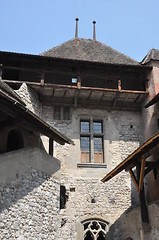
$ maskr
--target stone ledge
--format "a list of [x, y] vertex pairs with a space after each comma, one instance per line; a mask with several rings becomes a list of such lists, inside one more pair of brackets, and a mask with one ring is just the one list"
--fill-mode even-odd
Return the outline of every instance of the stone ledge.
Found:
[[88, 163], [78, 163], [77, 166], [78, 167], [93, 168], [107, 168], [107, 165], [106, 164], [102, 164]]

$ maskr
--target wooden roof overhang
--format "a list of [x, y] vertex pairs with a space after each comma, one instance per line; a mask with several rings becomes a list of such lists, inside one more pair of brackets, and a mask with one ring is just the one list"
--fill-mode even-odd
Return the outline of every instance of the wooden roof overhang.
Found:
[[102, 65], [105, 66], [119, 68], [121, 68], [137, 69], [145, 71], [148, 70], [148, 71], [152, 69], [152, 67], [141, 64], [136, 65], [132, 64], [123, 64], [116, 62], [118, 63], [108, 63], [96, 61], [92, 61], [75, 59], [62, 58], [58, 57], [53, 57], [41, 55], [31, 54], [22, 53], [12, 52], [0, 51], [0, 57], [4, 58], [2, 59], [6, 59], [8, 58], [12, 60], [19, 60], [19, 62], [26, 61], [32, 61], [40, 63], [53, 63], [57, 62], [62, 63], [68, 63], [87, 64], [87, 65], [89, 64], [93, 66], [97, 65], [98, 66]]
[[[89, 107], [98, 105], [99, 106], [103, 108], [108, 107], [118, 108], [123, 107], [127, 108], [126, 107], [130, 108], [139, 109], [144, 99], [148, 94], [148, 91], [125, 90], [119, 88], [117, 89], [113, 89], [103, 88], [78, 86], [66, 85], [46, 83], [29, 82], [25, 81], [26, 84], [34, 89], [39, 95], [43, 97], [50, 102], [52, 98], [52, 100], [59, 100], [53, 102], [57, 102], [60, 104], [66, 104], [72, 106], [77, 106], [79, 107], [84, 105]], [[5, 82], [15, 84], [22, 84], [23, 82], [22, 81], [18, 81], [4, 80]]]
[[63, 145], [66, 143], [70, 144], [74, 144], [74, 142], [70, 139], [45, 122], [40, 118], [28, 109], [26, 108], [25, 104], [23, 104], [12, 96], [6, 92], [1, 88], [0, 89], [0, 127], [1, 129], [5, 126], [12, 124], [14, 123], [12, 122], [16, 122], [23, 125], [26, 128], [40, 133], [54, 140], [60, 144]]
[[[124, 170], [129, 171], [129, 172], [134, 183], [136, 187], [139, 192], [141, 191], [143, 186], [143, 182], [144, 176], [150, 172], [153, 169], [159, 166], [159, 161], [155, 162], [146, 161], [147, 158], [152, 155], [155, 150], [156, 152], [156, 148], [154, 148], [158, 145], [159, 141], [159, 133], [156, 134], [156, 135], [152, 137], [148, 140], [142, 145], [137, 149], [129, 156], [122, 162], [118, 165], [102, 179], [102, 181], [103, 183], [109, 180], [115, 176], [119, 173]], [[137, 180], [135, 175], [132, 170], [136, 166], [141, 165], [141, 169], [139, 179]]]
[[[142, 226], [148, 226], [149, 222], [149, 218], [147, 206], [145, 197], [144, 184], [144, 178], [150, 171], [159, 167], [159, 160], [158, 158], [156, 162], [148, 161], [145, 160], [155, 152], [156, 154], [156, 149], [158, 152], [157, 146], [159, 142], [159, 133], [157, 133], [157, 134], [149, 139], [122, 162], [117, 166], [110, 172], [101, 180], [103, 183], [108, 181], [119, 173], [124, 170], [129, 171], [131, 178], [134, 183], [139, 195], [140, 206], [141, 212], [141, 216], [142, 224], [147, 224]], [[136, 174], [134, 173], [133, 168], [136, 167]]]

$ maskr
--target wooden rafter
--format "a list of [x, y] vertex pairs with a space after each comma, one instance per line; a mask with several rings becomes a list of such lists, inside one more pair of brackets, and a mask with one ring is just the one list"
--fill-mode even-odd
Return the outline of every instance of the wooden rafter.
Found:
[[142, 156], [141, 167], [140, 172], [139, 185], [139, 192], [143, 189], [144, 175], [145, 168], [145, 164], [146, 160], [145, 160], [144, 156]]
[[132, 179], [134, 183], [137, 190], [138, 191], [139, 190], [139, 186], [138, 185], [137, 180], [133, 171], [131, 170], [133, 169], [129, 169], [129, 172]]

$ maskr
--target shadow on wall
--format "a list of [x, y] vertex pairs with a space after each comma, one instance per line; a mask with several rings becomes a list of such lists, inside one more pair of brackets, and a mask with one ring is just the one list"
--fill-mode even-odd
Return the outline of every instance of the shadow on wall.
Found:
[[[55, 182], [58, 181], [58, 173], [57, 173], [60, 168], [60, 161], [57, 159], [50, 156], [43, 151], [37, 148], [25, 148], [27, 149], [22, 149], [15, 151], [10, 152], [0, 155], [0, 213], [5, 209], [9, 210], [12, 206], [20, 200], [25, 198], [29, 205], [29, 199], [27, 200], [27, 195], [30, 194], [32, 199], [35, 198], [34, 194], [34, 190], [42, 197], [46, 190], [45, 186], [41, 187], [42, 184], [46, 186], [50, 179], [50, 178], [55, 176]], [[54, 190], [50, 184], [51, 191], [55, 191]], [[48, 191], [49, 193], [49, 188]]]

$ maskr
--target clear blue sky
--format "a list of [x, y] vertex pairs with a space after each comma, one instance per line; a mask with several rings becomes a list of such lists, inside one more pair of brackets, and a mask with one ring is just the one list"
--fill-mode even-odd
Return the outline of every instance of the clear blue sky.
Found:
[[88, 38], [92, 38], [92, 21], [96, 19], [96, 34], [97, 40], [102, 42], [127, 55], [139, 61], [144, 57], [151, 48], [155, 48], [159, 49], [159, 0], [92, 0], [0, 0], [0, 17], [1, 21], [0, 30], [0, 50], [36, 54], [38, 54], [48, 49], [58, 45], [70, 39], [74, 38], [75, 32], [75, 18], [79, 17], [79, 37]]

